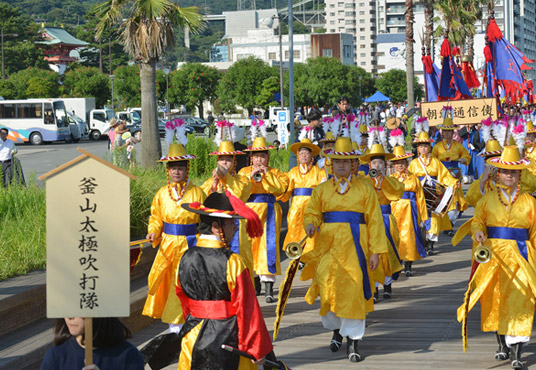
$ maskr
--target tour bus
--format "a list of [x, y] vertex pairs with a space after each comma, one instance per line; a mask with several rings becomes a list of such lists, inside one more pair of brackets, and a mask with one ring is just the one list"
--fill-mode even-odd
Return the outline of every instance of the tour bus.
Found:
[[6, 127], [9, 131], [8, 138], [17, 143], [28, 142], [35, 145], [39, 145], [45, 142], [49, 142], [65, 140], [70, 141], [71, 136], [64, 103], [61, 99], [28, 99], [26, 100], [0, 100], [0, 127]]

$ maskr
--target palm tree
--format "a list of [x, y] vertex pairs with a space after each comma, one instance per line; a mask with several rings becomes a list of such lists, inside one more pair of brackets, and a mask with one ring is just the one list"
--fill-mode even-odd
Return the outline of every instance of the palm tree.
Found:
[[156, 64], [167, 48], [173, 47], [175, 43], [173, 26], [188, 29], [193, 32], [199, 31], [204, 25], [203, 20], [196, 7], [189, 7], [181, 8], [169, 0], [109, 0], [96, 6], [96, 13], [100, 20], [97, 26], [97, 38], [100, 38], [104, 31], [115, 25], [119, 24], [120, 40], [125, 50], [130, 53], [135, 62], [139, 63], [140, 71], [143, 139], [141, 143], [141, 166], [146, 167], [153, 167], [161, 154], [161, 148], [157, 120], [157, 105], [155, 81], [156, 71]]
[[434, 9], [433, 8], [433, 0], [424, 0], [424, 7], [425, 23], [424, 42], [425, 50], [428, 55], [432, 54], [431, 48], [432, 44], [433, 24]]
[[414, 100], [414, 41], [413, 35], [414, 37], [413, 26], [414, 21], [413, 6], [413, 0], [405, 0], [406, 41], [406, 69], [407, 91], [407, 102], [408, 106], [407, 109], [409, 110], [413, 108], [415, 103]]

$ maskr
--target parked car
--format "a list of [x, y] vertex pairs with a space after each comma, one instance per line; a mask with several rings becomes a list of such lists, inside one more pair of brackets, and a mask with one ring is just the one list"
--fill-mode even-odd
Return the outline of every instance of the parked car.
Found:
[[[161, 138], [165, 136], [165, 127], [166, 121], [162, 119], [158, 119], [159, 133]], [[185, 128], [186, 134], [192, 134], [195, 132], [194, 128], [188, 125], [186, 125], [186, 130]]]
[[209, 137], [211, 136], [211, 132], [209, 123], [200, 118], [196, 117], [185, 117], [183, 118], [186, 124], [191, 127], [194, 128], [196, 134], [201, 134], [206, 136]]

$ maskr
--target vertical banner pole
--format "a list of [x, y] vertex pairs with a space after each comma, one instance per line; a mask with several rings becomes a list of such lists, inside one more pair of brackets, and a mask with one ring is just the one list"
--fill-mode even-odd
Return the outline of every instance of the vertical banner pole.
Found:
[[85, 318], [85, 362], [86, 366], [93, 364], [93, 325], [92, 318]]

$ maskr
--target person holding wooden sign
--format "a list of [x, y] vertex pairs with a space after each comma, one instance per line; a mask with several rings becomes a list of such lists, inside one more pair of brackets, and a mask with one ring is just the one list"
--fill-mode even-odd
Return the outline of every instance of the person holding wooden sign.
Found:
[[87, 340], [85, 336], [85, 319], [80, 317], [57, 319], [54, 330], [54, 346], [45, 354], [40, 370], [143, 370], [145, 365], [140, 352], [125, 339], [132, 337], [130, 331], [116, 318], [93, 318], [93, 363], [84, 367], [85, 355], [84, 347]]
[[[248, 270], [241, 257], [230, 250], [229, 246], [236, 231], [234, 219], [246, 219], [246, 230], [251, 239], [263, 234], [263, 226], [257, 214], [227, 190], [225, 193], [216, 192], [209, 195], [203, 204], [196, 202], [181, 205], [185, 210], [200, 216], [199, 230], [201, 234], [195, 248], [188, 249], [180, 258], [176, 279], [176, 292], [181, 301], [186, 321], [180, 333], [181, 341], [178, 369], [209, 369], [213, 370], [256, 369], [258, 364], [262, 364], [266, 356], [272, 353], [273, 347], [251, 280]], [[256, 362], [222, 350], [222, 345], [231, 346], [255, 358]]]
[[[183, 132], [185, 124], [174, 126], [173, 131], [178, 128], [182, 143], [178, 144], [170, 143], [168, 155], [161, 158], [159, 162], [165, 163], [169, 182], [157, 192], [152, 203], [147, 238], [156, 247], [160, 241], [160, 246], [148, 278], [149, 293], [142, 314], [156, 319], [160, 319], [164, 322], [170, 324], [170, 332], [177, 332], [184, 321], [180, 302], [174, 293], [175, 288], [173, 283], [179, 259], [184, 252], [195, 245], [199, 216], [186, 211], [181, 207], [181, 203], [202, 202], [206, 197], [202, 189], [192, 184], [188, 177], [189, 161], [196, 158], [194, 155], [187, 154], [184, 146], [188, 140]], [[174, 133], [171, 133], [171, 142], [173, 142]]]

